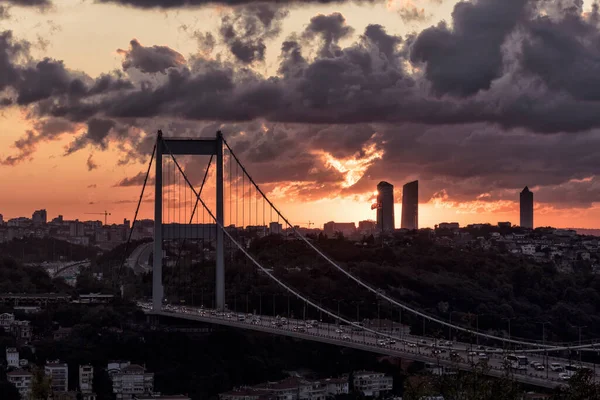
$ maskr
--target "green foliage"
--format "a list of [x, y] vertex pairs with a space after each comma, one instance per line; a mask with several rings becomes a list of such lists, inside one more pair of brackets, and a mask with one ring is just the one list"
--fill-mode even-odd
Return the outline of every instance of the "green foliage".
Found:
[[600, 399], [600, 384], [594, 381], [594, 372], [587, 370], [580, 370], [575, 375], [570, 378], [567, 386], [564, 386], [558, 389], [552, 398], [555, 400], [589, 400], [591, 399], [596, 400]]
[[98, 365], [95, 369], [92, 383], [94, 392], [97, 396], [97, 400], [114, 400], [115, 398], [113, 391], [112, 381], [110, 379], [104, 365]]
[[31, 394], [32, 400], [46, 400], [51, 393], [50, 378], [46, 377], [44, 373], [43, 369], [39, 368], [33, 371], [32, 391]]
[[73, 290], [61, 279], [51, 279], [45, 270], [39, 267], [26, 267], [14, 259], [6, 257], [0, 258], [0, 293], [64, 293]]

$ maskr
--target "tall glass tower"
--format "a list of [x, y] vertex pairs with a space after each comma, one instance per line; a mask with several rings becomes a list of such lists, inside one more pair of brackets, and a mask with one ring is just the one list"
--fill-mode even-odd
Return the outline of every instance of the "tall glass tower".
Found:
[[395, 228], [394, 223], [394, 194], [393, 192], [394, 188], [392, 184], [382, 181], [377, 186], [378, 195], [377, 198], [377, 230], [379, 233], [384, 232], [393, 232]]
[[534, 213], [533, 206], [533, 194], [526, 186], [520, 194], [520, 225], [521, 227], [533, 229], [533, 217]]
[[401, 228], [413, 230], [418, 228], [418, 180], [408, 183], [403, 186], [402, 211]]

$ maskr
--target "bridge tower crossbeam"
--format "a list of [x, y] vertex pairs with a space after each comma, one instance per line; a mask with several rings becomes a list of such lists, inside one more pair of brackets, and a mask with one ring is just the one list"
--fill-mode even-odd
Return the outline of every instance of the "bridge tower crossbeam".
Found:
[[163, 225], [162, 207], [163, 195], [162, 169], [163, 165], [163, 154], [168, 153], [174, 155], [207, 155], [216, 157], [216, 218], [218, 222], [216, 232], [216, 280], [215, 300], [216, 308], [222, 311], [225, 307], [224, 261], [224, 240], [223, 231], [219, 227], [224, 225], [224, 199], [223, 164], [223, 140], [222, 133], [218, 130], [215, 139], [197, 139], [163, 138], [163, 132], [159, 130], [156, 149], [155, 178], [154, 240], [153, 275], [152, 295], [153, 301], [153, 311], [161, 311], [164, 295], [164, 289], [162, 281], [163, 245], [162, 231]]

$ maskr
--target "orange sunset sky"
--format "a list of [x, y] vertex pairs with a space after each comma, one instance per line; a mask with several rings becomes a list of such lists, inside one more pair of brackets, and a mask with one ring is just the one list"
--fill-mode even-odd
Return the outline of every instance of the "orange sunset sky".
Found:
[[[60, 214], [67, 219], [104, 219], [86, 213], [110, 211], [109, 223], [132, 218], [141, 187], [118, 184], [147, 169], [149, 144], [159, 128], [168, 136], [208, 135], [219, 128], [247, 167], [291, 221], [303, 225], [310, 220], [320, 227], [327, 221], [350, 222], [376, 218], [371, 208], [376, 184], [383, 179], [396, 186], [396, 227], [400, 226], [402, 184], [418, 178], [420, 183], [419, 227], [430, 227], [441, 222], [473, 223], [507, 221], [519, 224], [518, 193], [528, 184], [536, 199], [534, 224], [540, 226], [598, 228], [600, 184], [596, 180], [597, 162], [590, 153], [600, 142], [600, 132], [594, 126], [575, 132], [538, 132], [526, 122], [510, 125], [474, 119], [457, 125], [429, 124], [427, 117], [417, 121], [381, 121], [304, 124], [302, 120], [276, 120], [270, 115], [247, 121], [231, 122], [212, 117], [186, 121], [185, 129], [172, 124], [183, 120], [179, 112], [142, 121], [103, 114], [128, 127], [123, 131], [114, 130], [99, 142], [88, 141], [74, 149], [74, 143], [89, 130], [85, 119], [72, 119], [70, 128], [55, 135], [41, 136], [39, 123], [50, 117], [33, 111], [37, 104], [12, 104], [0, 108], [0, 213], [6, 219], [31, 215], [34, 210], [46, 208], [49, 220]], [[454, 1], [416, 0], [377, 1], [370, 5], [352, 2], [290, 6], [277, 34], [265, 35], [266, 53], [262, 61], [240, 65], [228, 51], [227, 42], [218, 37], [224, 18], [235, 12], [230, 6], [210, 4], [200, 8], [142, 9], [82, 0], [55, 0], [51, 6], [41, 9], [7, 2], [8, 16], [0, 20], [0, 32], [12, 31], [13, 40], [29, 42], [28, 56], [14, 57], [13, 63], [23, 66], [33, 65], [45, 57], [63, 61], [66, 70], [93, 80], [114, 70], [140, 87], [146, 80], [155, 86], [165, 81], [165, 71], [151, 73], [140, 71], [130, 43], [135, 38], [143, 47], [164, 46], [177, 54], [174, 68], [187, 68], [196, 57], [234, 65], [236, 69], [246, 68], [261, 78], [281, 76], [281, 47], [285, 38], [302, 37], [304, 58], [309, 62], [319, 59], [320, 34], [306, 35], [312, 17], [339, 12], [348, 30], [331, 40], [341, 50], [356, 44], [369, 24], [381, 24], [389, 34], [406, 38], [401, 43], [410, 43], [406, 35], [415, 35], [445, 19], [452, 30]], [[426, 81], [425, 64], [402, 62], [404, 70], [412, 79]], [[216, 40], [210, 52], [199, 44], [199, 33], [213, 32]], [[185, 163], [201, 176], [207, 158], [185, 159]], [[518, 83], [499, 77], [492, 83], [490, 91]], [[144, 202], [140, 218], [152, 218], [152, 203]], [[36, 138], [24, 148], [18, 142], [29, 135]], [[9, 84], [2, 93], [9, 98], [16, 96]], [[580, 15], [590, 12], [592, 1], [586, 1]], [[211, 173], [208, 193], [214, 191], [214, 177]], [[125, 66], [129, 57], [134, 67]], [[488, 96], [483, 90], [477, 96]]]

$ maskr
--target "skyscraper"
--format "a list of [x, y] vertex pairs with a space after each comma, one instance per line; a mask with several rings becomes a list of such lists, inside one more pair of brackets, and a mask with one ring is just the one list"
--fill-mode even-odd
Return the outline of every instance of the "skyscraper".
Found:
[[403, 186], [402, 213], [401, 228], [406, 229], [418, 229], [418, 180], [408, 183]]
[[533, 194], [526, 186], [520, 194], [520, 225], [521, 227], [533, 229], [533, 213], [534, 215], [533, 206]]
[[377, 232], [393, 232], [395, 228], [394, 221], [394, 202], [393, 185], [382, 180], [377, 186], [378, 195], [377, 198]]

